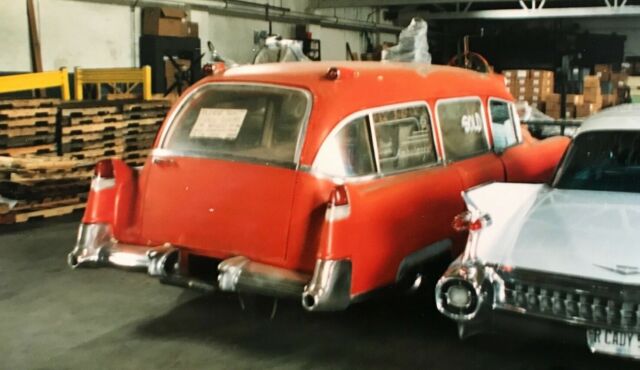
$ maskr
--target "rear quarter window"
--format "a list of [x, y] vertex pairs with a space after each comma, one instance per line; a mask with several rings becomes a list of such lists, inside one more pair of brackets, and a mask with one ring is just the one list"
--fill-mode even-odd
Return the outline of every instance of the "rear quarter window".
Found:
[[486, 136], [486, 127], [482, 103], [479, 98], [462, 98], [462, 99], [440, 100], [436, 106], [436, 112], [440, 129], [446, 159], [452, 161], [459, 160], [488, 152], [489, 148]]
[[201, 88], [188, 98], [172, 121], [162, 145], [163, 149], [214, 158], [229, 158], [234, 160], [256, 162], [273, 165], [294, 166], [297, 160], [298, 147], [311, 103], [308, 94], [301, 90], [273, 86], [228, 84], [211, 84]]

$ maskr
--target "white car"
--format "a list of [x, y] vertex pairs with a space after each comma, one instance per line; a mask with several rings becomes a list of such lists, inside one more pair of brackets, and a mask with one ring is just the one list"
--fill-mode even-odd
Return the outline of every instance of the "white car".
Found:
[[537, 331], [548, 329], [553, 336], [565, 331], [575, 334], [588, 345], [591, 351], [640, 359], [640, 103], [608, 109], [586, 120], [571, 143], [551, 183], [542, 185], [495, 183], [481, 186], [463, 193], [468, 212], [456, 217], [453, 227], [470, 230], [465, 252], [452, 263], [436, 286], [436, 303], [440, 312], [457, 322], [460, 337], [522, 324]]

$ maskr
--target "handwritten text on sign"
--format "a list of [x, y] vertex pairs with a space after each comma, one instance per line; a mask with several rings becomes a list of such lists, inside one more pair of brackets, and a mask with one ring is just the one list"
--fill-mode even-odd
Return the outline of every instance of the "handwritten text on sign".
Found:
[[229, 109], [207, 108], [202, 108], [192, 129], [189, 136], [192, 138], [204, 138], [230, 140], [236, 140], [243, 122], [247, 113], [246, 109]]

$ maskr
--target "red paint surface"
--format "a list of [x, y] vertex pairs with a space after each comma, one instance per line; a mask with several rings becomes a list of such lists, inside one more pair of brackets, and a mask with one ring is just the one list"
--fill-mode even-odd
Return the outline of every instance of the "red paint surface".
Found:
[[[462, 239], [451, 228], [452, 217], [465, 210], [460, 191], [487, 182], [508, 180], [515, 181], [542, 181], [548, 179], [567, 144], [567, 139], [554, 139], [514, 147], [499, 155], [490, 153], [458, 162], [374, 179], [370, 181], [346, 184], [351, 212], [348, 218], [329, 225], [325, 220], [326, 205], [334, 185], [307, 172], [261, 165], [212, 159], [174, 157], [173, 163], [155, 164], [149, 159], [139, 176], [116, 165], [117, 188], [100, 194], [91, 193], [83, 222], [109, 222], [113, 224], [116, 238], [131, 243], [143, 245], [170, 243], [194, 253], [220, 258], [241, 254], [253, 260], [300, 271], [312, 272], [316, 258], [349, 258], [353, 265], [352, 296], [394, 283], [399, 263], [410, 253], [445, 238], [453, 238], [458, 252]], [[432, 113], [438, 99], [466, 96], [480, 96], [485, 105], [489, 96], [512, 100], [500, 79], [455, 68], [443, 67], [416, 68], [406, 64], [340, 63], [300, 63], [251, 66], [233, 69], [201, 81], [198, 85], [219, 82], [256, 82], [300, 87], [309, 90], [313, 97], [313, 106], [301, 155], [301, 165], [310, 167], [322, 142], [340, 120], [356, 111], [379, 106], [412, 101], [426, 101]], [[323, 77], [330, 66], [349, 66], [350, 78], [328, 81]]]

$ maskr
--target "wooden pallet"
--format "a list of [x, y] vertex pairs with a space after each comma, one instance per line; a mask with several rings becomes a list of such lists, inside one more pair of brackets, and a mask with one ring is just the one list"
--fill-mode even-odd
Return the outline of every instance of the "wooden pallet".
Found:
[[95, 133], [70, 136], [63, 135], [61, 139], [62, 144], [81, 143], [91, 142], [103, 140], [105, 141], [110, 140], [115, 140], [124, 137], [124, 134], [118, 130], [119, 131], [112, 131]]
[[51, 134], [46, 135], [22, 136], [11, 138], [0, 139], [0, 151], [11, 148], [27, 147], [34, 146], [38, 146], [42, 145], [55, 143], [55, 135]]
[[58, 108], [54, 107], [44, 108], [6, 109], [0, 109], [0, 121], [5, 121], [3, 120], [25, 117], [37, 117], [56, 116]]
[[25, 127], [5, 129], [0, 129], [0, 137], [11, 138], [23, 136], [34, 136], [46, 134], [55, 134], [55, 126], [36, 126], [34, 127]]
[[162, 124], [164, 120], [164, 117], [153, 117], [149, 118], [134, 119], [123, 121], [127, 124], [127, 128], [128, 127], [149, 126], [158, 125], [158, 126]]
[[157, 135], [156, 133], [139, 133], [141, 134], [128, 135], [123, 137], [125, 143], [130, 143], [149, 142], [154, 142]]
[[55, 125], [56, 121], [56, 116], [47, 116], [45, 117], [36, 117], [22, 118], [0, 121], [0, 129], [16, 128], [23, 127], [32, 127], [51, 126]]
[[158, 101], [151, 101], [131, 103], [127, 104], [123, 104], [122, 109], [123, 112], [135, 111], [150, 110], [166, 109], [170, 108], [171, 104], [169, 101], [163, 100]]
[[162, 125], [147, 125], [145, 126], [140, 126], [128, 127], [122, 130], [121, 131], [125, 137], [137, 136], [141, 135], [150, 134], [156, 135], [161, 126]]
[[76, 108], [66, 107], [61, 109], [61, 116], [66, 118], [67, 117], [80, 117], [102, 115], [107, 115], [112, 114], [119, 113], [119, 107], [115, 106], [95, 106], [93, 107], [74, 107]]
[[62, 151], [64, 153], [78, 152], [78, 151], [95, 149], [106, 148], [110, 148], [120, 146], [124, 147], [125, 143], [124, 138], [115, 138], [110, 140], [106, 140], [79, 142], [73, 142], [68, 144], [64, 144]]
[[77, 204], [83, 201], [80, 196], [77, 195], [73, 197], [55, 197], [45, 198], [41, 200], [35, 201], [28, 201], [20, 200], [11, 211], [19, 212], [22, 211], [30, 211], [53, 208], [63, 206]]
[[6, 181], [0, 183], [0, 194], [12, 199], [20, 199], [26, 201], [36, 201], [41, 202], [44, 198], [59, 197], [81, 196], [89, 191], [90, 184], [90, 180], [55, 180], [53, 181], [45, 181], [34, 183], [14, 183]]
[[26, 156], [24, 157], [18, 157], [14, 158], [10, 157], [0, 157], [0, 170], [11, 171], [52, 171], [71, 170], [87, 166], [91, 164], [87, 162], [75, 160], [67, 157], [49, 156]]
[[25, 212], [11, 212], [5, 215], [0, 215], [0, 224], [4, 224], [23, 223], [35, 218], [47, 218], [69, 214], [77, 210], [85, 208], [85, 203], [78, 203], [64, 206], [38, 210]]
[[124, 147], [120, 146], [116, 146], [111, 148], [105, 148], [89, 150], [85, 150], [76, 152], [68, 153], [71, 158], [80, 159], [86, 159], [108, 157], [120, 157], [124, 151]]
[[124, 118], [122, 119], [136, 119], [156, 117], [162, 117], [162, 118], [166, 117], [168, 111], [166, 110], [137, 110], [139, 111], [134, 111], [124, 112], [123, 114]]
[[9, 178], [4, 180], [10, 182], [27, 185], [33, 185], [43, 181], [58, 180], [84, 180], [82, 179], [90, 180], [93, 175], [93, 170], [86, 170], [84, 171], [72, 171], [66, 172], [62, 171], [60, 172], [28, 174], [22, 173], [10, 173]]
[[23, 108], [33, 108], [50, 107], [54, 107], [60, 104], [61, 100], [53, 98], [46, 99], [18, 99], [4, 100], [0, 100], [0, 109]]
[[114, 114], [98, 115], [91, 116], [69, 117], [67, 120], [68, 124], [73, 126], [74, 125], [84, 124], [105, 123], [121, 121], [126, 118], [123, 114], [117, 113], [112, 113]]
[[43, 145], [38, 145], [26, 147], [0, 149], [0, 156], [4, 156], [15, 157], [25, 155], [30, 155], [50, 153], [54, 153], [56, 150], [56, 144], [45, 144]]
[[149, 154], [151, 151], [151, 149], [139, 149], [141, 150], [137, 150], [126, 152], [123, 155], [123, 159], [126, 160], [142, 158], [146, 158]]
[[74, 126], [62, 127], [62, 135], [81, 135], [93, 133], [98, 132], [108, 132], [117, 130], [126, 127], [126, 123], [119, 121], [115, 122], [93, 124], [79, 125]]

